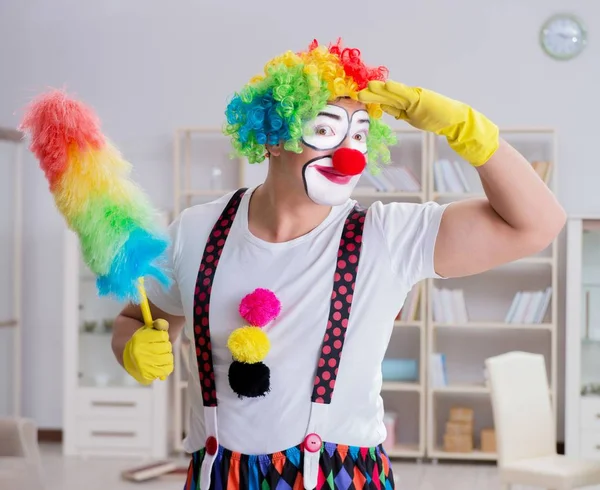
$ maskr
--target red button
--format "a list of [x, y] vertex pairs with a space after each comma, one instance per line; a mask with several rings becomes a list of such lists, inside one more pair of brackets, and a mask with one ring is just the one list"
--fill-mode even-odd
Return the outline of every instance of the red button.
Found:
[[207, 438], [205, 445], [206, 451], [208, 455], [212, 456], [216, 454], [218, 448], [218, 444], [216, 438], [212, 436], [211, 436]]
[[322, 440], [319, 435], [314, 433], [310, 433], [312, 434], [307, 435], [304, 442], [304, 446], [308, 452], [314, 453], [320, 450], [322, 445]]

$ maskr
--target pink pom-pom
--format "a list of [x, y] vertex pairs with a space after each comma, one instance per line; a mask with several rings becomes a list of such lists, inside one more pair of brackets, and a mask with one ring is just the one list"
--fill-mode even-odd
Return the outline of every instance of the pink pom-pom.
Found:
[[273, 292], [267, 289], [258, 288], [243, 298], [239, 306], [239, 314], [252, 326], [263, 327], [276, 318], [279, 314], [281, 310], [281, 305], [279, 300]]

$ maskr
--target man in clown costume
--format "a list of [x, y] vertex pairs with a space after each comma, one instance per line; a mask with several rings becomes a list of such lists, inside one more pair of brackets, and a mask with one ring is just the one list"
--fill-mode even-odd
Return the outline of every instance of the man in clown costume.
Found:
[[[185, 489], [330, 489], [395, 488], [390, 462], [381, 445], [386, 436], [383, 417], [381, 365], [396, 316], [412, 286], [426, 278], [448, 278], [476, 274], [542, 250], [554, 240], [566, 220], [563, 209], [523, 156], [501, 139], [496, 125], [467, 105], [427, 90], [389, 80], [386, 68], [366, 66], [358, 50], [346, 48], [339, 41], [326, 47], [313, 42], [305, 52], [287, 52], [269, 61], [263, 71], [233, 96], [226, 109], [227, 131], [237, 152], [254, 164], [268, 159], [268, 174], [261, 186], [234, 191], [215, 201], [185, 209], [170, 226], [171, 242], [168, 259], [172, 285], [166, 290], [151, 282], [147, 286], [153, 316], [169, 323], [168, 331], [144, 327], [139, 306], [127, 306], [115, 323], [112, 349], [129, 374], [144, 385], [167, 377], [173, 370], [172, 343], [182, 331], [192, 340], [189, 370], [190, 428], [184, 447], [192, 455]], [[385, 114], [446, 138], [453, 151], [477, 169], [486, 196], [448, 204], [376, 203], [364, 210], [350, 196], [362, 172], [375, 172], [390, 161], [389, 145], [394, 143], [393, 133], [381, 118]]]

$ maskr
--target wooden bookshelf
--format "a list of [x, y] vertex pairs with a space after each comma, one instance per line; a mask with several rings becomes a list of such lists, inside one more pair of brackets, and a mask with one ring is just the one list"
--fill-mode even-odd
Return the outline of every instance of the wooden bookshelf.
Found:
[[[427, 360], [435, 353], [445, 354], [447, 383], [444, 387], [433, 383], [432, 372], [428, 369], [427, 398], [427, 457], [435, 460], [496, 461], [496, 453], [481, 452], [478, 443], [479, 429], [493, 426], [493, 418], [483, 362], [486, 357], [513, 350], [535, 351], [545, 355], [552, 394], [557, 392], [557, 242], [542, 253], [518, 260], [478, 275], [455, 279], [432, 279], [427, 281], [428, 298], [426, 319], [427, 339]], [[461, 162], [448, 146], [445, 140], [434, 136], [430, 141], [431, 169], [428, 192], [431, 199], [443, 203], [450, 203], [458, 200], [484, 196], [476, 171], [465, 162]], [[501, 128], [501, 136], [516, 147], [531, 162], [547, 162], [533, 165], [542, 179], [556, 192], [556, 134], [551, 128]], [[473, 409], [475, 414], [474, 451], [467, 453], [446, 452], [443, 448], [443, 422], [451, 406], [464, 406]], [[452, 290], [456, 301], [456, 290], [461, 290], [465, 305], [450, 302], [450, 309], [462, 311], [466, 308], [467, 318], [455, 313], [450, 321], [440, 309], [440, 289]], [[518, 291], [530, 292], [544, 290], [549, 287], [553, 290], [546, 308], [534, 299], [541, 296], [527, 296], [531, 313], [522, 304], [519, 317], [515, 296]], [[439, 180], [446, 175], [434, 170], [441, 159], [453, 162], [452, 168], [462, 172], [462, 177], [451, 179], [450, 185], [440, 185]], [[552, 398], [556, 415], [556, 397]]]

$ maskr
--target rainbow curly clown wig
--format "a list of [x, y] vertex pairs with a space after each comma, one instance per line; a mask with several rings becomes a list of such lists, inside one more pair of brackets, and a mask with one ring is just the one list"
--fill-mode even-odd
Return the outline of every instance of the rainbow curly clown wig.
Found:
[[[250, 163], [261, 163], [266, 157], [266, 145], [283, 143], [285, 150], [302, 153], [301, 143], [304, 125], [315, 117], [329, 103], [340, 97], [349, 97], [356, 100], [358, 92], [367, 87], [368, 82], [374, 80], [386, 81], [388, 70], [384, 67], [368, 67], [363, 63], [359, 49], [341, 47], [341, 39], [327, 47], [320, 46], [315, 39], [306, 51], [295, 53], [289, 51], [269, 61], [264, 68], [264, 74], [256, 76], [235, 95], [229, 103], [226, 110], [227, 123], [224, 133], [231, 135], [233, 147], [238, 155], [246, 157]], [[388, 146], [397, 142], [391, 128], [380, 120], [383, 112], [379, 104], [367, 104], [367, 110], [371, 119], [369, 134], [367, 138], [367, 155], [370, 172], [377, 173], [378, 165], [391, 161]]]

